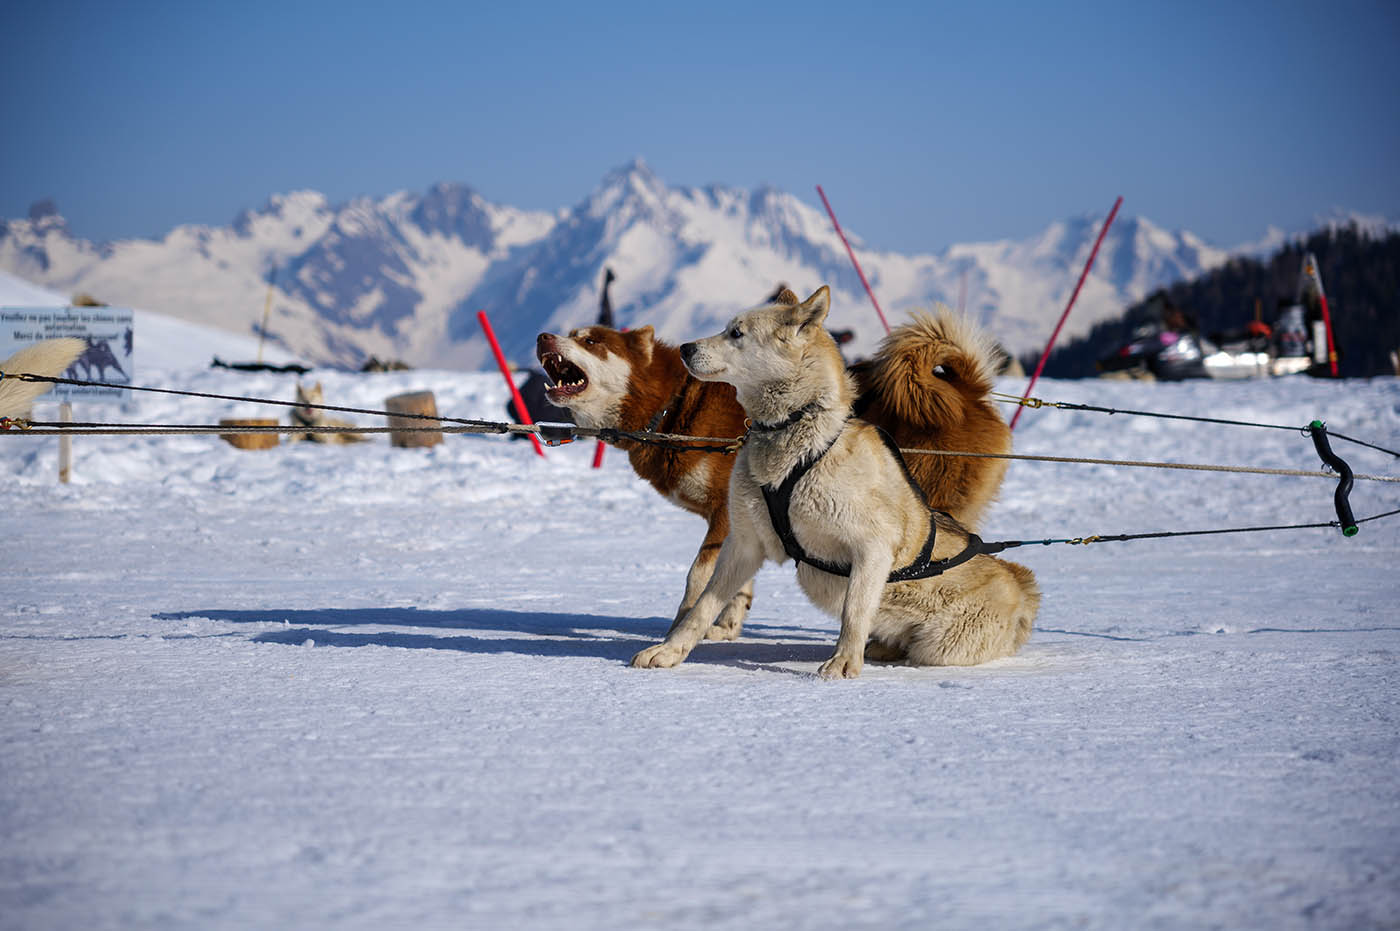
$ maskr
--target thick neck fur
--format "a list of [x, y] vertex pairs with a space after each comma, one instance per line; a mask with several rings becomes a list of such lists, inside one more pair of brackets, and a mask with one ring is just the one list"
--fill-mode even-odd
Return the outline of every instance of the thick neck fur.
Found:
[[833, 345], [828, 353], [813, 347], [803, 359], [801, 377], [739, 391], [738, 399], [752, 421], [758, 424], [781, 424], [795, 411], [809, 409], [797, 422], [777, 430], [751, 429], [745, 446], [751, 475], [762, 484], [777, 484], [804, 458], [819, 454], [834, 441], [851, 415], [851, 406], [855, 397], [855, 386]]
[[619, 411], [616, 428], [627, 431], [644, 431], [658, 412], [674, 401], [690, 377], [683, 364], [678, 348], [658, 341], [653, 347], [651, 360], [644, 371], [634, 373], [630, 382], [630, 390]]

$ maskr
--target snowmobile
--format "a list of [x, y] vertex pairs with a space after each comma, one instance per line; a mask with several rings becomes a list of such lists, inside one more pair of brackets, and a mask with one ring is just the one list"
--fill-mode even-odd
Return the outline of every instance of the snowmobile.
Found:
[[1231, 380], [1293, 374], [1308, 371], [1316, 365], [1312, 352], [1313, 343], [1283, 320], [1277, 334], [1265, 323], [1252, 323], [1240, 331], [1216, 334], [1207, 338], [1193, 331], [1173, 331], [1153, 322], [1136, 328], [1129, 342], [1097, 363], [1100, 373], [1121, 373], [1129, 377], [1152, 377], [1165, 381], [1199, 378]]
[[1209, 377], [1204, 362], [1207, 351], [1214, 352], [1216, 347], [1206, 344], [1194, 333], [1169, 330], [1157, 323], [1148, 323], [1136, 327], [1128, 343], [1109, 355], [1098, 360], [1097, 367], [1101, 373], [1120, 373], [1132, 377], [1154, 377], [1160, 380], [1180, 380], [1190, 378]]

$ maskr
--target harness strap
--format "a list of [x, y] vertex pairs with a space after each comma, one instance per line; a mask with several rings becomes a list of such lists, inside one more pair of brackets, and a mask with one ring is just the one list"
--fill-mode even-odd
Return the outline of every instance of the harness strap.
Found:
[[[804, 563], [832, 575], [849, 577], [852, 567], [833, 563], [808, 554], [797, 539], [789, 515], [791, 498], [797, 484], [831, 448], [839, 437], [840, 433], [816, 455], [802, 459], [777, 486], [760, 485], [774, 531], [778, 536], [787, 555], [795, 561]], [[929, 507], [930, 527], [919, 555], [909, 564], [890, 573], [886, 583], [913, 581], [937, 576], [966, 562], [978, 555], [1000, 552], [1007, 547], [1000, 543], [986, 544], [978, 535], [970, 533], [967, 546], [958, 554], [942, 560], [932, 560], [932, 554], [937, 532], [937, 513]], [[928, 505], [922, 490], [913, 479], [892, 438], [885, 431], [875, 428], [901, 467], [907, 481], [927, 509]]]
[[672, 398], [657, 411], [645, 427], [645, 432], [650, 433], [656, 432], [672, 409], [677, 406], [690, 382], [691, 378], [688, 374], [680, 388]]

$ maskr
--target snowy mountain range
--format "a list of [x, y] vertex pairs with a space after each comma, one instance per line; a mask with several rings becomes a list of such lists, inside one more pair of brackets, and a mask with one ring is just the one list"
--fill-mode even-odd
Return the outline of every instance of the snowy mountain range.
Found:
[[[682, 340], [715, 330], [737, 310], [756, 304], [781, 281], [805, 293], [824, 283], [833, 289], [832, 327], [855, 329], [857, 354], [872, 350], [883, 332], [826, 213], [776, 188], [670, 187], [639, 159], [608, 174], [581, 204], [552, 213], [492, 204], [464, 184], [437, 184], [422, 194], [404, 192], [332, 206], [320, 192], [304, 191], [274, 196], [259, 211], [243, 211], [228, 227], [179, 226], [161, 239], [96, 243], [74, 237], [52, 203], [37, 203], [27, 219], [0, 220], [0, 268], [66, 294], [86, 293], [111, 304], [144, 308], [244, 335], [256, 332], [267, 310], [269, 339], [316, 364], [356, 366], [368, 355], [403, 359], [419, 366], [477, 369], [490, 359], [475, 313], [486, 308], [509, 359], [528, 361], [536, 333], [594, 323], [604, 267], [618, 275], [611, 294], [618, 326], [654, 325], [662, 338]], [[936, 301], [964, 306], [1015, 354], [1040, 347], [1073, 289], [1103, 218], [1088, 215], [1054, 223], [1028, 239], [954, 245], [935, 255], [874, 251], [846, 231], [891, 324]], [[1210, 270], [1235, 255], [1268, 252], [1289, 237], [1273, 229], [1258, 243], [1226, 250], [1187, 232], [1167, 232], [1141, 217], [1120, 216], [1111, 228], [1064, 336], [1077, 335], [1163, 285]]]

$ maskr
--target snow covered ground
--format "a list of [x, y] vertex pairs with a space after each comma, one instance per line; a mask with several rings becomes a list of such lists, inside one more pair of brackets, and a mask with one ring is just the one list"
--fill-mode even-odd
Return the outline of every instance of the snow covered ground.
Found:
[[[56, 439], [0, 436], [0, 585], [0, 928], [484, 927], [589, 928], [1282, 928], [1382, 926], [1400, 920], [1400, 518], [1365, 524], [1355, 539], [1322, 530], [1018, 549], [1046, 592], [1035, 636], [1017, 657], [974, 668], [867, 667], [860, 680], [830, 683], [813, 675], [834, 644], [836, 624], [805, 603], [787, 567], [766, 567], [743, 640], [702, 646], [677, 670], [633, 671], [627, 658], [665, 632], [703, 526], [636, 480], [616, 450], [594, 471], [589, 443], [534, 454], [527, 442], [455, 436], [432, 450], [302, 444], [242, 452], [213, 437], [78, 439], [72, 485], [56, 484]], [[999, 540], [1331, 520], [1332, 481], [1015, 462], [983, 536]], [[1342, 433], [1400, 445], [1400, 380], [1330, 383], [1300, 379], [1246, 384], [1041, 383], [1042, 398], [1300, 424], [1319, 416]], [[1310, 441], [1298, 434], [1047, 410], [1027, 411], [1016, 434], [1020, 452], [1317, 468]], [[329, 403], [376, 408], [390, 394], [430, 388], [447, 415], [501, 419], [506, 390], [497, 376], [435, 372], [361, 375], [317, 371]], [[139, 384], [290, 399], [289, 377], [218, 372], [145, 353]], [[197, 423], [268, 412], [246, 405], [146, 395], [134, 413], [95, 407], [77, 417]], [[1400, 506], [1400, 487], [1360, 481], [1352, 499], [1359, 517]], [[1390, 456], [1339, 444], [1358, 472], [1400, 475]]]

